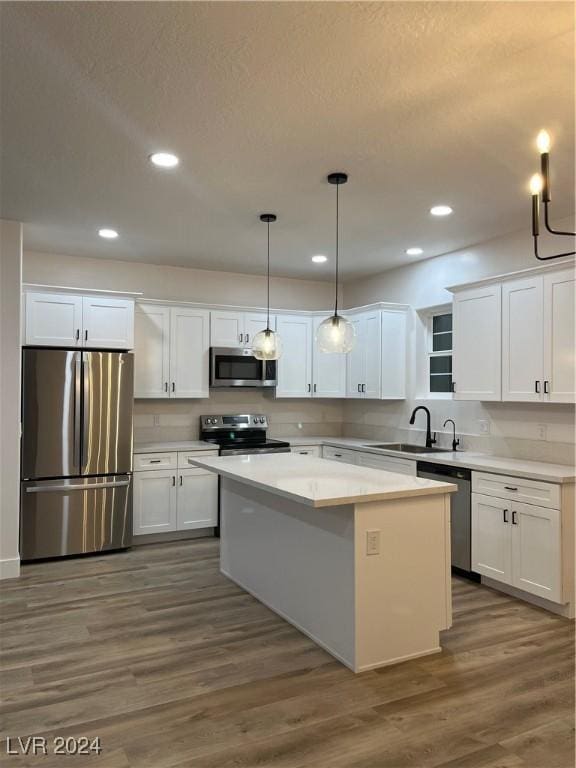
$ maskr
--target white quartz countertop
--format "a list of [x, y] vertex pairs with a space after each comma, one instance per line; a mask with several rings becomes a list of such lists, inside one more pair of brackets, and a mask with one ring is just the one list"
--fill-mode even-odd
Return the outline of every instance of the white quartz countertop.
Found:
[[313, 457], [281, 453], [222, 457], [199, 457], [189, 460], [190, 464], [212, 470], [220, 475], [279, 495], [312, 507], [322, 507], [448, 493], [458, 490], [455, 485], [374, 469], [343, 464]]
[[168, 451], [197, 451], [218, 450], [218, 446], [204, 441], [166, 441], [164, 442], [149, 442], [135, 443], [133, 451], [135, 454], [163, 452]]
[[327, 445], [335, 447], [368, 452], [411, 460], [442, 464], [498, 474], [509, 475], [547, 482], [562, 483], [571, 483], [576, 481], [576, 471], [574, 466], [497, 456], [469, 451], [438, 453], [424, 453], [414, 454], [373, 447], [388, 441], [371, 440], [359, 438], [341, 438], [292, 436], [278, 438], [287, 441], [292, 445]]

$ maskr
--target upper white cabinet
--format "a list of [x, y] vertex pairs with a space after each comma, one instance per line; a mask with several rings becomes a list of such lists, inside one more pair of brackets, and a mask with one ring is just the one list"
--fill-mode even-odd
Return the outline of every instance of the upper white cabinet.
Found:
[[540, 275], [502, 283], [502, 400], [519, 401], [538, 401], [542, 399], [544, 388], [543, 363], [544, 359], [543, 292], [543, 280]]
[[316, 337], [319, 326], [326, 319], [323, 317], [315, 317], [313, 321], [312, 348], [312, 396], [327, 398], [342, 398], [346, 396], [346, 368], [347, 358], [346, 354], [334, 354], [321, 352], [316, 343]]
[[495, 400], [529, 402], [574, 402], [576, 398], [576, 340], [574, 319], [575, 269], [548, 269], [540, 271], [536, 270], [517, 278], [512, 275], [496, 283], [455, 290], [454, 303], [454, 321], [453, 374], [455, 399], [470, 400]]
[[25, 297], [25, 344], [32, 345], [59, 346], [85, 348], [130, 349], [134, 347], [134, 304], [132, 300], [69, 294], [26, 292]]
[[139, 304], [136, 309], [135, 370], [135, 398], [204, 398], [209, 396], [209, 311], [185, 307], [171, 307], [153, 304]]
[[[230, 347], [234, 348], [251, 346], [255, 335], [266, 328], [267, 320], [267, 313], [253, 313], [222, 310], [213, 310], [210, 314], [211, 318], [210, 325], [210, 347]], [[275, 329], [275, 318], [270, 316], [270, 328]]]
[[308, 316], [288, 315], [278, 315], [276, 323], [276, 330], [282, 341], [283, 353], [277, 364], [277, 371], [278, 381], [276, 389], [276, 396], [297, 398], [312, 397], [312, 318]]
[[544, 307], [544, 399], [553, 402], [574, 402], [576, 398], [576, 389], [575, 372], [576, 364], [575, 309], [575, 273], [573, 268], [543, 275]]
[[454, 295], [453, 312], [453, 378], [454, 398], [458, 400], [481, 400], [488, 401], [501, 400], [501, 286], [499, 283], [459, 291]]
[[404, 399], [406, 395], [407, 361], [407, 312], [403, 310], [393, 310], [383, 309], [381, 315], [381, 399]]
[[348, 317], [355, 327], [356, 337], [355, 344], [347, 359], [347, 396], [354, 398], [369, 398], [376, 399], [381, 397], [382, 349], [382, 339], [381, 314], [380, 310], [376, 310]]

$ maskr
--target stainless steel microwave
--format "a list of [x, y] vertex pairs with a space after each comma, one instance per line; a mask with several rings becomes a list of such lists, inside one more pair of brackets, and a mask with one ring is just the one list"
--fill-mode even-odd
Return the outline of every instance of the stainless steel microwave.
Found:
[[255, 358], [251, 349], [212, 347], [210, 351], [210, 387], [277, 387], [277, 361], [271, 360], [265, 361]]

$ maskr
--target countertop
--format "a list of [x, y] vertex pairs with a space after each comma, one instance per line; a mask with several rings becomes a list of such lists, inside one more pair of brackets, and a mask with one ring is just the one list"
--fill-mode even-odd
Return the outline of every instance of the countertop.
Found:
[[455, 485], [405, 475], [338, 463], [318, 458], [285, 453], [219, 457], [200, 457], [188, 460], [190, 464], [212, 470], [225, 477], [268, 491], [311, 507], [322, 507], [450, 493], [458, 489]]
[[204, 441], [166, 441], [164, 442], [149, 442], [135, 443], [133, 450], [134, 454], [163, 452], [168, 451], [197, 451], [218, 450], [218, 446]]
[[503, 457], [468, 451], [456, 452], [411, 454], [390, 450], [373, 447], [387, 441], [381, 440], [371, 440], [359, 438], [337, 438], [292, 436], [278, 438], [289, 442], [293, 445], [326, 445], [354, 450], [358, 450], [410, 460], [422, 461], [466, 468], [474, 470], [514, 476], [554, 483], [573, 483], [576, 479], [576, 472], [574, 466]]

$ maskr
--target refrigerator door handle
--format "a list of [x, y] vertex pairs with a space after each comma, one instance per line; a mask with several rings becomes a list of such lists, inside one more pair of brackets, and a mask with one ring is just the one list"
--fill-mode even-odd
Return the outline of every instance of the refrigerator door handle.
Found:
[[49, 492], [72, 491], [80, 490], [84, 491], [91, 490], [98, 490], [104, 488], [126, 487], [131, 483], [128, 479], [123, 481], [112, 481], [88, 485], [84, 484], [66, 485], [67, 484], [57, 485], [52, 485], [43, 487], [39, 486], [31, 486], [26, 488], [26, 493], [44, 493]]
[[82, 378], [82, 370], [81, 353], [76, 353], [74, 357], [74, 462], [78, 469], [81, 465], [81, 426], [82, 414], [81, 410]]
[[89, 439], [90, 411], [90, 380], [91, 376], [90, 363], [90, 359], [88, 355], [84, 355], [82, 365], [83, 402], [82, 433], [81, 466], [83, 471], [88, 463]]

